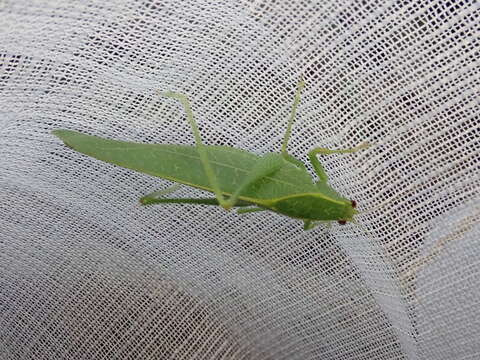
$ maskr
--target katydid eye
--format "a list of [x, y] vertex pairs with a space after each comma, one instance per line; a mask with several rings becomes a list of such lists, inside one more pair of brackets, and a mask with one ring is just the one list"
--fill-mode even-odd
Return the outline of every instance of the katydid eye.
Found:
[[344, 225], [348, 222], [345, 220], [338, 220], [338, 224], [343, 225]]
[[358, 203], [354, 200], [351, 200], [351, 204], [352, 208], [356, 208], [357, 204]]

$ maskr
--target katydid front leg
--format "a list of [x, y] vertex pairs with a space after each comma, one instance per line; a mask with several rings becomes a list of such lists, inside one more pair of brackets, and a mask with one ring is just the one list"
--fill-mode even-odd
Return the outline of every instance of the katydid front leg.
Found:
[[317, 157], [318, 154], [322, 155], [326, 155], [338, 153], [353, 153], [363, 149], [369, 148], [370, 144], [368, 143], [363, 143], [360, 145], [352, 148], [336, 150], [332, 150], [327, 148], [318, 147], [313, 149], [309, 151], [308, 156], [311, 163], [313, 167], [315, 172], [319, 178], [319, 182], [327, 182], [328, 178], [326, 173], [323, 167]]
[[[296, 112], [301, 98], [301, 93], [305, 85], [303, 78], [302, 78], [297, 85], [297, 89], [292, 107], [287, 129], [284, 136], [281, 152], [284, 159], [299, 167], [305, 168], [303, 163], [302, 163], [287, 152], [287, 146], [291, 133], [293, 124], [295, 121]], [[312, 149], [308, 154], [308, 156], [313, 167], [321, 182], [327, 182], [328, 178], [324, 169], [317, 157], [317, 154], [325, 155], [337, 153], [352, 153], [369, 147], [369, 143], [364, 143], [356, 147], [340, 150], [332, 150], [320, 147]], [[313, 226], [310, 222], [306, 222], [304, 227], [309, 229]]]
[[242, 191], [249, 186], [267, 176], [272, 174], [280, 168], [284, 164], [284, 160], [282, 156], [278, 154], [268, 154], [260, 158], [255, 165], [247, 174], [243, 181], [232, 195], [227, 200], [220, 189], [218, 180], [212, 168], [205, 145], [202, 143], [200, 133], [191, 108], [188, 98], [183, 94], [168, 91], [160, 94], [165, 96], [177, 99], [181, 102], [185, 110], [187, 118], [191, 126], [200, 159], [208, 180], [218, 202], [224, 209], [229, 210], [235, 205]]

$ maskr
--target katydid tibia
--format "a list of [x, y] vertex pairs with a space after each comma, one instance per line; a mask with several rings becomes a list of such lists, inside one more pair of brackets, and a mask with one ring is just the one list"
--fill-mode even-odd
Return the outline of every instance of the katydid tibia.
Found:
[[340, 195], [328, 185], [328, 177], [317, 156], [339, 153], [352, 153], [370, 146], [366, 143], [353, 148], [340, 150], [333, 150], [317, 147], [307, 154], [319, 181], [314, 182], [303, 163], [287, 152], [287, 147], [304, 83], [302, 79], [298, 85], [280, 153], [270, 153], [262, 156], [231, 147], [204, 145], [188, 99], [185, 95], [169, 91], [161, 94], [179, 100], [183, 105], [195, 139], [195, 146], [160, 144], [146, 144], [106, 139], [69, 130], [54, 130], [53, 134], [60, 138], [66, 145], [77, 151], [103, 161], [134, 170], [214, 193], [215, 197], [209, 198], [173, 198], [164, 197], [177, 189], [171, 188], [146, 195], [140, 200], [143, 205], [172, 203], [181, 204], [219, 205], [227, 210], [237, 206], [239, 214], [267, 210], [302, 220], [305, 230], [312, 229], [317, 223], [335, 221], [341, 224], [351, 221], [357, 212], [355, 202]]

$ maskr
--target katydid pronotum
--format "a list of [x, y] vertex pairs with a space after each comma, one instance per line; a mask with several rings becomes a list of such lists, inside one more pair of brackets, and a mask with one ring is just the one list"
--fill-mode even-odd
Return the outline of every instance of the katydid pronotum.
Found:
[[304, 230], [312, 229], [317, 223], [335, 221], [342, 225], [353, 220], [353, 216], [357, 213], [356, 202], [341, 196], [329, 186], [327, 174], [316, 156], [340, 153], [352, 153], [368, 147], [368, 142], [353, 148], [336, 150], [318, 147], [309, 151], [308, 156], [319, 181], [314, 182], [304, 164], [287, 152], [287, 147], [304, 83], [302, 79], [298, 85], [280, 153], [273, 153], [258, 155], [232, 147], [204, 145], [188, 99], [185, 95], [169, 91], [159, 94], [178, 100], [183, 106], [195, 140], [195, 146], [163, 144], [146, 144], [106, 139], [69, 130], [54, 130], [53, 134], [60, 138], [67, 146], [77, 151], [106, 162], [214, 193], [215, 197], [209, 198], [170, 198], [165, 196], [176, 190], [176, 186], [144, 196], [140, 201], [143, 205], [172, 203], [177, 204], [190, 204], [219, 205], [227, 210], [237, 206], [239, 214], [268, 210], [304, 221]]

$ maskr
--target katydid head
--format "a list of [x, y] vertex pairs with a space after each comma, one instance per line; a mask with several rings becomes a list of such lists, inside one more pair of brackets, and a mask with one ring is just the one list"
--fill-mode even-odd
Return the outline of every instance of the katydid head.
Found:
[[360, 211], [356, 210], [357, 204], [355, 200], [351, 200], [350, 205], [351, 206], [347, 206], [346, 215], [347, 216], [343, 219], [341, 219], [337, 220], [338, 224], [343, 225], [344, 225], [349, 221], [350, 221], [354, 222], [354, 218], [353, 220], [354, 215], [360, 213], [358, 212]]

